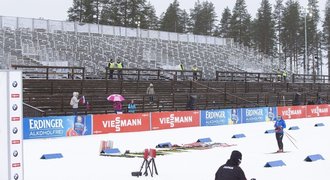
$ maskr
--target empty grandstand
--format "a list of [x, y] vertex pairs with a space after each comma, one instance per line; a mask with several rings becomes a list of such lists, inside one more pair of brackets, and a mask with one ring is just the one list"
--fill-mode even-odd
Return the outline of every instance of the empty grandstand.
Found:
[[199, 70], [203, 71], [203, 77], [208, 79], [215, 78], [215, 71], [236, 71], [259, 72], [268, 72], [279, 65], [276, 61], [253, 50], [234, 43], [232, 39], [218, 38], [216, 37], [174, 33], [141, 29], [99, 25], [95, 24], [84, 24], [76, 22], [54, 21], [50, 20], [13, 17], [0, 17], [0, 54], [1, 68], [10, 68], [12, 64], [19, 65], [77, 66], [80, 67], [85, 67], [87, 76], [99, 77], [104, 72], [107, 61], [111, 58], [117, 59], [118, 58], [122, 59], [126, 68], [176, 69], [181, 61], [189, 70], [195, 63]]
[[[113, 93], [121, 93], [128, 101], [134, 99], [137, 106], [137, 112], [164, 111], [173, 111], [186, 110], [190, 98], [195, 97], [194, 109], [211, 109], [245, 107], [274, 106], [284, 106], [291, 105], [296, 93], [300, 92], [301, 96], [300, 100], [303, 105], [321, 96], [328, 102], [328, 77], [295, 74], [290, 77], [290, 81], [277, 81], [278, 74], [269, 72], [280, 66], [276, 60], [260, 54], [255, 51], [234, 43], [232, 39], [228, 39], [188, 34], [182, 34], [140, 29], [60, 21], [11, 17], [0, 17], [0, 53], [1, 69], [7, 69], [12, 68], [23, 69], [24, 85], [24, 116], [61, 115], [73, 114], [68, 102], [74, 90], [86, 97], [94, 108], [87, 110], [82, 107], [79, 112], [85, 114], [112, 113], [111, 105], [105, 97]], [[124, 62], [123, 79], [108, 79], [107, 63], [111, 58], [120, 59]], [[145, 90], [151, 81], [155, 85], [156, 95], [154, 104], [148, 104]], [[198, 68], [198, 81], [192, 81], [192, 74], [191, 67], [196, 64]], [[180, 61], [185, 65], [184, 78], [178, 77]], [[126, 102], [124, 108], [128, 107]]]

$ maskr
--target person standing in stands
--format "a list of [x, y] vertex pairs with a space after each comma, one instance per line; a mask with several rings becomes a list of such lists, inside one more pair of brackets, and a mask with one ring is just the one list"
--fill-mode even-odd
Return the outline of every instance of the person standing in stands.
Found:
[[324, 102], [322, 98], [322, 96], [321, 98], [318, 94], [317, 97], [316, 105], [317, 104], [324, 104]]
[[279, 68], [277, 71], [277, 81], [280, 82], [282, 78], [282, 73]]
[[113, 74], [115, 66], [115, 64], [113, 60], [114, 59], [110, 59], [110, 62], [108, 63], [109, 75], [109, 79], [113, 79]]
[[279, 153], [284, 152], [283, 149], [283, 143], [284, 129], [286, 128], [286, 124], [282, 117], [283, 116], [278, 116], [278, 118], [276, 120], [274, 125], [275, 129], [275, 134], [279, 150], [277, 152]]
[[298, 106], [301, 105], [300, 98], [301, 94], [297, 92], [294, 96], [294, 98], [292, 102], [293, 107], [294, 106]]
[[77, 92], [73, 92], [73, 95], [70, 101], [70, 105], [71, 105], [73, 110], [73, 114], [76, 115], [78, 114], [78, 110], [79, 98], [78, 100], [79, 93]]
[[239, 165], [240, 165], [242, 160], [242, 156], [241, 152], [240, 152], [236, 150], [232, 151], [230, 158], [226, 163], [221, 166], [220, 166], [215, 175], [215, 180], [247, 180], [247, 179], [244, 172]]
[[286, 82], [287, 74], [287, 72], [285, 68], [284, 68], [282, 73], [283, 81]]
[[180, 72], [181, 76], [181, 79], [184, 80], [185, 79], [184, 74], [183, 70], [184, 72], [184, 66], [182, 62], [180, 62], [179, 67]]
[[119, 101], [115, 101], [113, 104], [114, 112], [117, 114], [122, 114], [122, 103]]
[[135, 113], [136, 109], [136, 103], [135, 105], [134, 100], [130, 100], [132, 101], [128, 104], [128, 112], [131, 113]]
[[197, 73], [198, 69], [196, 65], [195, 64], [192, 68], [193, 74], [193, 80], [196, 81], [197, 81], [198, 77], [197, 79]]
[[123, 79], [122, 71], [123, 65], [119, 58], [118, 57], [117, 63], [118, 75], [118, 79]]
[[146, 94], [149, 95], [149, 104], [152, 104], [154, 100], [154, 98], [155, 92], [154, 87], [152, 83], [150, 83], [149, 87], [147, 89]]

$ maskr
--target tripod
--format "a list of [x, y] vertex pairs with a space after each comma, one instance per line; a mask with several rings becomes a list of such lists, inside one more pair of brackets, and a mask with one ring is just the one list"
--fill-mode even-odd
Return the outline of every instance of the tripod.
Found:
[[[155, 174], [158, 175], [158, 173], [155, 162], [154, 158], [153, 157], [149, 160], [148, 165], [148, 166], [150, 173], [151, 177], [153, 177], [153, 173], [155, 169]], [[151, 165], [151, 171], [150, 168], [150, 163]], [[147, 173], [147, 171], [144, 172]]]
[[142, 171], [144, 167], [145, 171], [144, 171], [143, 175], [148, 176], [148, 169], [152, 178], [153, 176], [153, 174], [155, 170], [155, 174], [158, 175], [158, 174], [154, 158], [150, 158], [149, 160], [145, 158], [142, 164], [140, 169], [139, 174], [142, 175]]
[[155, 162], [154, 158], [156, 157], [156, 150], [154, 149], [145, 149], [143, 159], [144, 157], [144, 160], [141, 166], [140, 171], [134, 172], [132, 172], [132, 176], [136, 176], [137, 177], [142, 176], [142, 171], [144, 167], [145, 169], [143, 175], [148, 176], [148, 169], [152, 178], [153, 176], [153, 174], [155, 170], [155, 174], [158, 175], [158, 173]]

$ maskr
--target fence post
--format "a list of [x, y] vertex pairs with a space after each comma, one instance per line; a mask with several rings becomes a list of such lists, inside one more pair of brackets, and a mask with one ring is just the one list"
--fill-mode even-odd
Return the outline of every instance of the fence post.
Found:
[[216, 71], [216, 81], [219, 81], [219, 73], [218, 75], [219, 71]]
[[71, 78], [73, 81], [74, 77], [74, 68], [72, 66], [71, 71]]
[[109, 68], [105, 68], [106, 70], [105, 76], [105, 80], [108, 80]]
[[296, 82], [295, 81], [295, 74], [293, 72], [292, 77], [292, 83]]
[[143, 95], [143, 101], [142, 112], [145, 112], [145, 95]]
[[82, 78], [84, 81], [85, 77], [85, 68], [83, 68], [82, 71]]
[[46, 66], [46, 78], [48, 81], [49, 70], [48, 66], [47, 68]]
[[136, 70], [138, 71], [138, 77], [137, 79], [139, 82], [140, 78], [140, 69]]

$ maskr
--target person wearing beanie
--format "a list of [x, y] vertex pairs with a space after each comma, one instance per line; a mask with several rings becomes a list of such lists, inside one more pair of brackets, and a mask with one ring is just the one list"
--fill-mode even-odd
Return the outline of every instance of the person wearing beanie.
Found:
[[275, 122], [274, 126], [275, 130], [275, 134], [277, 142], [277, 143], [279, 150], [277, 152], [279, 153], [284, 152], [283, 149], [283, 143], [284, 129], [286, 128], [286, 124], [283, 118], [281, 117], [283, 116], [278, 116], [278, 117]]
[[215, 175], [215, 180], [247, 180], [247, 179], [243, 170], [239, 166], [241, 162], [242, 158], [242, 153], [236, 150], [235, 150], [233, 151], [232, 152], [230, 158], [224, 165], [220, 166]]

